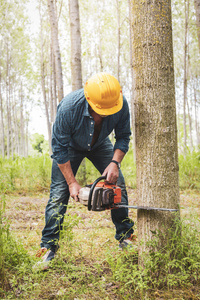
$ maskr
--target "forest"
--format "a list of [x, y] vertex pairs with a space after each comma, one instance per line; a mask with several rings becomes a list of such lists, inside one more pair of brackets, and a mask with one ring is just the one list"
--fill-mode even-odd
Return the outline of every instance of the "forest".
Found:
[[[0, 120], [1, 124], [0, 139], [0, 299], [7, 299], [132, 299], [200, 299], [200, 118], [200, 0], [194, 0], [100, 0], [67, 0], [6, 1], [0, 0]], [[88, 212], [87, 208], [71, 199], [61, 233], [60, 248], [48, 271], [44, 272], [33, 269], [37, 259], [35, 255], [39, 247], [44, 221], [45, 206], [48, 200], [51, 181], [51, 148], [52, 126], [55, 120], [58, 105], [67, 94], [83, 87], [87, 79], [98, 72], [108, 72], [116, 77], [129, 104], [132, 134], [128, 152], [123, 160], [121, 168], [125, 178], [130, 205], [137, 205], [177, 209], [176, 213], [129, 209], [129, 217], [134, 220], [134, 232], [136, 240], [133, 248], [119, 253], [114, 236], [114, 230], [109, 211], [99, 212]], [[82, 187], [101, 176], [89, 160], [84, 160], [77, 174], [77, 180]], [[41, 111], [44, 126], [39, 133], [32, 130], [32, 123], [36, 118], [33, 111]], [[114, 144], [114, 133], [109, 137]]]

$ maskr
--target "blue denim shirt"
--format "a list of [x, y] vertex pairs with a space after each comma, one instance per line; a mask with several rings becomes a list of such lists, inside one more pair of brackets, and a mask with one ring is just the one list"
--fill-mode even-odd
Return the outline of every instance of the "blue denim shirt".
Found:
[[66, 163], [69, 159], [68, 151], [69, 145], [79, 151], [89, 151], [93, 150], [101, 144], [109, 135], [114, 129], [116, 142], [115, 141], [114, 150], [119, 149], [125, 153], [127, 152], [131, 133], [130, 128], [130, 117], [128, 105], [126, 98], [123, 96], [123, 107], [119, 112], [104, 118], [100, 134], [96, 143], [91, 147], [94, 130], [94, 119], [89, 113], [89, 106], [84, 94], [84, 90], [80, 89], [69, 94], [64, 98], [62, 100], [58, 106], [56, 118], [52, 132], [52, 151], [53, 153], [52, 157], [60, 164]]

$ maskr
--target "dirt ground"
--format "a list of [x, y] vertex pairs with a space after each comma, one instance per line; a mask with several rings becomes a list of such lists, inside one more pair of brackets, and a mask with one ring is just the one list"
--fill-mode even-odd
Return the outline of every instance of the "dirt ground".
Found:
[[[6, 207], [6, 215], [10, 221], [10, 228], [13, 233], [14, 231], [15, 236], [23, 240], [23, 244], [30, 254], [33, 254], [35, 250], [39, 248], [41, 234], [44, 224], [44, 213], [46, 204], [48, 200], [48, 193], [44, 194], [38, 194], [30, 196], [13, 195], [7, 196]], [[79, 238], [85, 240], [97, 238], [96, 244], [109, 242], [112, 246], [116, 244], [114, 237], [115, 232], [113, 224], [110, 217], [110, 211], [96, 212], [88, 211], [86, 207], [79, 203], [74, 202], [73, 199], [70, 199], [67, 212], [68, 217], [76, 215], [79, 219], [78, 226], [74, 226], [74, 230]], [[181, 215], [186, 216], [196, 212], [200, 217], [200, 192], [191, 190], [180, 192], [180, 199]], [[137, 205], [136, 194], [136, 190], [128, 189], [129, 201], [129, 205]], [[136, 221], [137, 217], [137, 210], [133, 209], [129, 209], [129, 215], [132, 220]]]
[[[126, 299], [118, 292], [119, 284], [112, 280], [111, 270], [105, 262], [106, 248], [113, 256], [118, 252], [118, 244], [114, 238], [115, 230], [110, 215], [110, 211], [96, 212], [88, 211], [85, 206], [70, 199], [66, 215], [64, 224], [69, 230], [64, 232], [69, 235], [59, 242], [61, 245], [56, 263], [59, 263], [59, 255], [61, 258], [62, 267], [53, 270], [43, 277], [39, 277], [42, 283], [35, 282], [31, 282], [34, 291], [27, 292], [26, 296], [32, 299], [100, 299], [117, 300]], [[44, 225], [44, 213], [48, 198], [48, 193], [43, 194], [25, 195], [6, 195], [6, 215], [10, 223], [10, 230], [16, 240], [20, 241], [30, 256], [35, 260], [35, 255], [40, 247], [41, 232]], [[194, 214], [200, 218], [200, 192], [191, 190], [180, 192], [180, 198], [181, 216], [187, 217]], [[198, 285], [194, 288], [192, 287], [187, 290], [182, 290], [152, 291], [149, 299], [161, 300], [170, 299], [183, 300], [187, 299], [196, 300], [200, 299]], [[71, 266], [72, 270], [80, 268], [84, 284], [80, 283], [74, 277], [70, 278], [66, 277], [63, 263], [66, 259], [66, 249], [68, 241], [72, 242], [74, 261], [76, 265]], [[136, 194], [136, 190], [128, 189], [129, 201], [129, 205], [137, 205]], [[130, 218], [136, 222], [135, 233], [137, 236], [137, 210], [130, 208], [129, 213]], [[88, 284], [86, 275], [92, 273], [94, 277], [92, 283]], [[23, 296], [22, 292], [16, 283], [14, 294]], [[95, 279], [96, 274], [100, 265], [101, 271]], [[27, 288], [27, 284], [23, 281], [22, 288]], [[73, 232], [73, 239], [70, 241], [70, 232]], [[137, 297], [133, 300], [144, 298]], [[109, 282], [103, 281], [109, 278]], [[61, 298], [63, 294], [66, 298]], [[137, 241], [136, 243], [136, 252], [137, 250]], [[32, 280], [27, 277], [26, 280]], [[59, 280], [54, 277], [58, 276]], [[71, 271], [75, 275], [75, 271]]]

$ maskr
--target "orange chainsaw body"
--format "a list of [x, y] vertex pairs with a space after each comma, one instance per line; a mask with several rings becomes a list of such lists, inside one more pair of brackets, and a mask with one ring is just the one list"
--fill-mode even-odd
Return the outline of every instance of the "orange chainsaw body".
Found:
[[113, 193], [113, 202], [114, 204], [121, 203], [121, 188], [118, 186], [111, 184], [107, 184], [104, 182], [99, 182], [96, 184], [96, 188], [104, 188], [102, 189], [107, 190]]

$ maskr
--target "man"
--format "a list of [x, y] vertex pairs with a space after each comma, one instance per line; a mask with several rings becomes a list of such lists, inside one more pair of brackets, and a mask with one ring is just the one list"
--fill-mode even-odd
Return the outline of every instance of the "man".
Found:
[[[39, 257], [46, 252], [42, 261], [47, 262], [53, 259], [58, 248], [59, 233], [61, 229], [66, 208], [70, 196], [78, 202], [78, 194], [81, 187], [76, 180], [75, 175], [84, 157], [88, 158], [106, 179], [108, 183], [116, 183], [122, 188], [122, 201], [128, 205], [128, 200], [124, 179], [119, 165], [128, 149], [130, 133], [130, 118], [128, 104], [122, 93], [120, 85], [116, 78], [109, 74], [105, 73], [98, 73], [89, 79], [86, 83], [84, 88], [71, 93], [64, 98], [58, 106], [57, 114], [52, 133], [52, 145], [53, 159], [50, 194], [50, 198], [46, 207], [45, 216], [45, 226], [42, 232], [42, 237], [41, 248], [36, 255]], [[120, 249], [127, 246], [132, 237], [134, 223], [128, 217], [128, 209], [123, 208], [110, 211], [112, 220], [116, 228], [116, 233], [115, 237], [119, 242]], [[114, 147], [108, 137], [114, 128], [116, 141]]]

